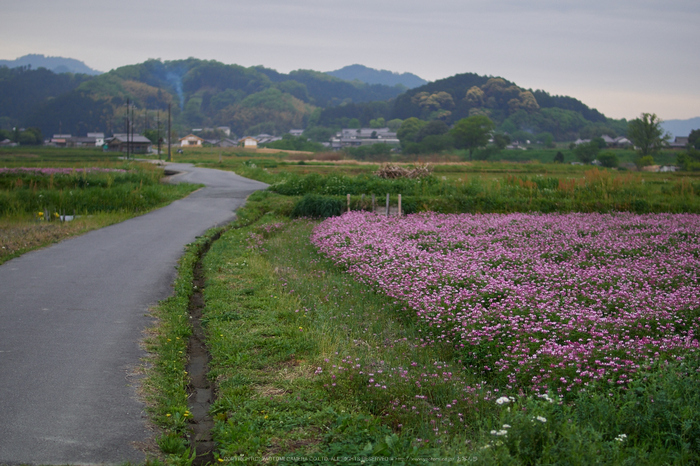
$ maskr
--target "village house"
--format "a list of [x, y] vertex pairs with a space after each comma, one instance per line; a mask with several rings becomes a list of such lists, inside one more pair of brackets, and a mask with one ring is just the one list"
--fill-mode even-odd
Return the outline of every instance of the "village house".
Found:
[[127, 148], [130, 153], [146, 153], [150, 151], [152, 143], [149, 139], [144, 136], [138, 135], [128, 135], [124, 133], [113, 134], [113, 137], [105, 139], [105, 142], [108, 147], [108, 151], [127, 152]]
[[193, 134], [188, 135], [179, 139], [179, 145], [182, 147], [202, 147], [203, 143], [204, 143], [204, 139], [200, 137]]
[[240, 140], [239, 141], [240, 145], [241, 143], [245, 149], [257, 149], [258, 145], [258, 141], [256, 138], [252, 137], [245, 137]]
[[[601, 138], [606, 144], [607, 148], [619, 148], [631, 146], [632, 144], [630, 140], [623, 136], [613, 138], [607, 135], [602, 135]], [[591, 142], [591, 139], [583, 139], [579, 138], [573, 143], [577, 146]]]
[[675, 137], [674, 141], [668, 144], [669, 148], [674, 149], [685, 149], [687, 146], [689, 142], [689, 137]]
[[330, 145], [333, 150], [340, 150], [345, 147], [356, 147], [381, 143], [395, 145], [400, 143], [396, 133], [387, 128], [362, 128], [358, 129], [342, 129], [335, 137], [331, 138]]

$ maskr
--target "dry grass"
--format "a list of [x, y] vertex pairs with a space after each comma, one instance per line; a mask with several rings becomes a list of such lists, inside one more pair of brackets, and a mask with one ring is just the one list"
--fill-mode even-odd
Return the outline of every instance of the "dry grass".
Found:
[[44, 247], [70, 237], [75, 236], [125, 220], [128, 216], [124, 214], [103, 214], [76, 219], [69, 222], [56, 222], [39, 221], [28, 218], [14, 219], [0, 219], [0, 264], [5, 262], [26, 252]]

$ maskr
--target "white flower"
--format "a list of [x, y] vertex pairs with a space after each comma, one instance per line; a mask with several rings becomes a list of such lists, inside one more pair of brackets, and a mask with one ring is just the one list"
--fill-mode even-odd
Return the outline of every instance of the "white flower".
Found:
[[508, 403], [511, 401], [508, 397], [504, 396], [499, 398], [496, 401], [496, 403], [500, 405]]
[[492, 435], [501, 436], [506, 436], [508, 432], [506, 431], [508, 430], [501, 430], [495, 431], [497, 430], [493, 430], [490, 432]]
[[626, 434], [620, 434], [614, 439], [617, 441], [622, 442], [627, 438]]
[[536, 419], [537, 420], [543, 423], [546, 423], [547, 422], [546, 418], [541, 416], [537, 416]]
[[505, 429], [511, 428], [511, 426], [507, 424], [504, 424], [503, 427]]

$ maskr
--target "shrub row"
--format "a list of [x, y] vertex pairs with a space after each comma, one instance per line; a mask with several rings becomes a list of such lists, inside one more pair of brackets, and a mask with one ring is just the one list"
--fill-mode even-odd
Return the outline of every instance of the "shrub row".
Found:
[[[408, 196], [402, 197], [402, 213], [407, 214], [429, 211], [441, 213], [502, 213], [525, 212], [561, 213], [576, 212], [603, 213], [615, 212], [654, 213], [700, 213], [700, 203], [690, 201], [674, 202], [650, 201], [638, 198], [622, 201], [595, 199], [562, 199], [532, 198], [479, 195], [475, 196], [454, 196], [432, 197]], [[346, 196], [327, 196], [311, 194], [297, 200], [292, 211], [291, 217], [327, 218], [340, 215], [347, 210]], [[370, 197], [366, 196], [363, 201], [358, 195], [351, 198], [350, 210], [372, 210]], [[385, 200], [380, 198], [376, 207], [378, 213], [384, 213]], [[398, 200], [394, 196], [390, 204], [395, 208]]]

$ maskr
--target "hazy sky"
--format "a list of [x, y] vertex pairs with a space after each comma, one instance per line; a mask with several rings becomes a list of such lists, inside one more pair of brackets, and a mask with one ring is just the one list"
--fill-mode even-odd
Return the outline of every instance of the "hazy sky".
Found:
[[300, 68], [328, 72], [354, 63], [399, 72], [412, 72], [429, 81], [467, 72], [504, 77], [520, 86], [573, 97], [613, 118], [635, 118], [642, 112], [654, 112], [664, 119], [682, 119], [700, 116], [700, 2], [696, 0], [478, 0], [353, 0], [232, 0], [170, 1], [35, 0], [1, 0], [0, 59], [14, 59], [29, 53], [75, 58], [102, 72], [154, 58], [169, 60], [193, 57], [246, 66], [262, 65], [285, 73]]

